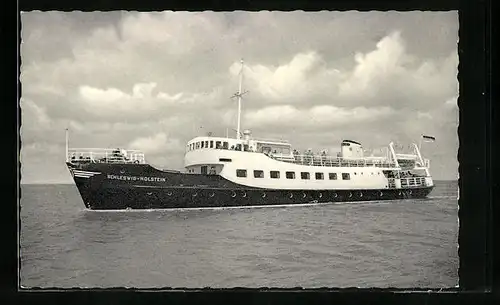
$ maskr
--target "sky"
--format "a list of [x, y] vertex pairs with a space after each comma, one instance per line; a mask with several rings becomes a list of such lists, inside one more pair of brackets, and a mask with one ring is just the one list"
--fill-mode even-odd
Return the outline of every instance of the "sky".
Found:
[[21, 183], [71, 183], [71, 176], [65, 165], [65, 128], [69, 128], [70, 147], [134, 148], [144, 150], [148, 163], [159, 168], [182, 169], [185, 145], [191, 138], [209, 133], [224, 137], [228, 128], [232, 137], [237, 123], [237, 103], [231, 96], [237, 91], [240, 60], [245, 59], [244, 90], [249, 90], [242, 102], [242, 129], [250, 129], [254, 137], [288, 139], [297, 150], [307, 150], [337, 152], [342, 139], [356, 140], [367, 149], [383, 147], [392, 141], [404, 145], [418, 142], [421, 134], [436, 136], [436, 142], [422, 144], [422, 155], [431, 160], [431, 173], [436, 180], [452, 180], [458, 177], [458, 108], [457, 104], [458, 90], [457, 71], [458, 12], [326, 12], [157, 12], [147, 13], [120, 11], [112, 12], [52, 12], [22, 12], [21, 49]]

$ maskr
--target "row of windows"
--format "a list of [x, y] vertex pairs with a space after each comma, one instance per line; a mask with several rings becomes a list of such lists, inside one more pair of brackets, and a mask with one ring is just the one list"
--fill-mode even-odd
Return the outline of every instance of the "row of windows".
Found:
[[194, 143], [189, 144], [187, 147], [189, 151], [197, 149], [206, 148], [229, 149], [229, 143], [225, 141], [212, 141], [214, 140], [208, 141], [209, 140], [205, 141], [202, 141]]
[[[243, 169], [236, 169], [236, 176], [243, 178], [247, 177], [247, 170]], [[264, 171], [260, 170], [254, 170], [253, 172], [254, 178], [264, 178]], [[280, 179], [280, 171], [270, 171], [269, 177], [273, 179]], [[296, 179], [296, 173], [292, 171], [286, 171], [285, 174], [286, 179]], [[311, 176], [309, 172], [301, 172], [299, 177], [303, 180], [310, 180]], [[324, 173], [320, 172], [316, 172], [314, 176], [316, 180], [325, 180]], [[337, 180], [337, 173], [328, 173], [328, 180]], [[350, 180], [350, 173], [341, 173], [342, 180]]]

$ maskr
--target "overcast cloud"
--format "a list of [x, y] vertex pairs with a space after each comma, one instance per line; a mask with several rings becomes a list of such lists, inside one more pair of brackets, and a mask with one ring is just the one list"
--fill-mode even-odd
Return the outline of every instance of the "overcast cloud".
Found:
[[383, 146], [392, 141], [405, 144], [418, 141], [420, 133], [435, 135], [437, 142], [423, 145], [422, 153], [431, 160], [431, 171], [437, 179], [456, 179], [458, 171], [457, 153], [458, 145], [457, 68], [458, 12], [310, 12], [266, 12], [190, 13], [186, 12], [142, 13], [124, 11], [105, 13], [59, 12], [22, 12], [21, 78], [22, 86], [21, 162], [23, 183], [70, 182], [71, 177], [64, 164], [64, 129], [69, 126], [71, 147], [132, 147], [144, 150], [150, 163], [159, 167], [182, 169], [185, 142], [209, 131], [221, 136], [236, 126], [236, 103], [229, 97], [238, 90], [239, 60], [245, 58], [245, 88], [250, 92], [244, 98], [242, 126], [251, 129], [255, 136], [289, 139], [296, 148], [337, 151], [341, 139], [358, 140], [368, 148]]

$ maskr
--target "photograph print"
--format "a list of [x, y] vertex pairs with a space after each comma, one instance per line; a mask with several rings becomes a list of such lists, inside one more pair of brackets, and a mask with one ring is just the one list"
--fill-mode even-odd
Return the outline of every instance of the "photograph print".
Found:
[[316, 11], [141, 12], [127, 11], [91, 12], [27, 11], [21, 13], [21, 152], [19, 270], [21, 288], [199, 288], [266, 287], [455, 288], [458, 284], [458, 88], [458, 11], [359, 12]]

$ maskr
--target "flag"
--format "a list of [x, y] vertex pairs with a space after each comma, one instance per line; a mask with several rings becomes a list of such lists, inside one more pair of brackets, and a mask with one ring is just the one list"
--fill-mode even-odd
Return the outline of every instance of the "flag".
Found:
[[435, 141], [435, 137], [426, 135], [422, 135], [423, 140], [427, 142], [431, 142]]

